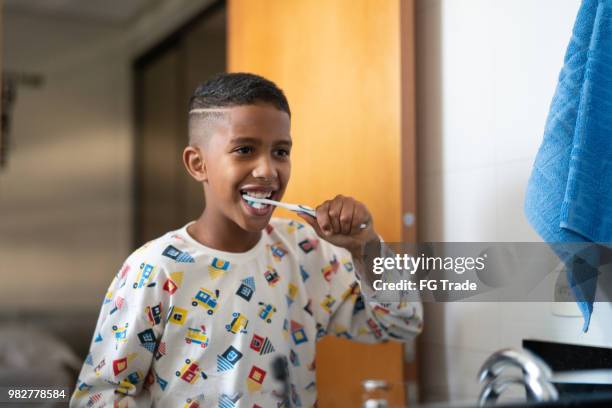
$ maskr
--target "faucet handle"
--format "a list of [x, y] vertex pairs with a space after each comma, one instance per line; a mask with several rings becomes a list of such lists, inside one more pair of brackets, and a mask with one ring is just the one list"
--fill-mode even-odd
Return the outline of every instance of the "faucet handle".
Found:
[[491, 406], [495, 404], [500, 396], [509, 386], [513, 385], [517, 385], [524, 386], [523, 378], [518, 377], [497, 377], [485, 384], [485, 385], [480, 394], [478, 404], [479, 407]]
[[523, 378], [516, 376], [509, 377], [503, 376], [494, 379], [486, 383], [479, 396], [478, 406], [482, 407], [495, 405], [500, 396], [509, 386], [518, 385], [524, 388], [526, 392], [528, 401], [554, 401], [558, 399], [558, 392], [553, 384], [542, 378], [527, 377]]
[[552, 372], [549, 366], [538, 356], [526, 350], [503, 349], [492, 354], [485, 362], [479, 371], [478, 376], [480, 382], [489, 381], [497, 377], [506, 367], [511, 366], [519, 368], [524, 376], [535, 378], [542, 378], [549, 380], [552, 376]]
[[[479, 398], [479, 406], [485, 406], [494, 405], [501, 393], [510, 385], [521, 385], [525, 387], [529, 401], [549, 401], [558, 399], [558, 391], [551, 382], [552, 374], [551, 370], [545, 362], [534, 354], [526, 350], [503, 349], [491, 355], [482, 366], [478, 374], [480, 382], [486, 382]], [[515, 367], [520, 369], [522, 376], [499, 376], [506, 367]]]

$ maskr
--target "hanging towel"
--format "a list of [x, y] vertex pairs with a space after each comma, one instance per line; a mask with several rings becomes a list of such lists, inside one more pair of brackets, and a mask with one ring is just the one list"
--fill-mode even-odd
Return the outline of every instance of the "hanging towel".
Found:
[[569, 282], [584, 318], [583, 330], [587, 332], [593, 307], [598, 269], [600, 263], [599, 252], [588, 246], [575, 246], [568, 243], [612, 243], [612, 0], [583, 0], [578, 13], [546, 124], [543, 141], [537, 155], [526, 192], [525, 211], [528, 220], [545, 241], [547, 241], [565, 263]]

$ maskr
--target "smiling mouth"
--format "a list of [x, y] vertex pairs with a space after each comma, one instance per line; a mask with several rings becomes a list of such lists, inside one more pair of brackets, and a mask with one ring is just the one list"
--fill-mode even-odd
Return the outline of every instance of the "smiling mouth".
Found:
[[256, 215], [267, 215], [268, 211], [272, 206], [268, 204], [258, 203], [249, 200], [244, 197], [246, 195], [256, 198], [263, 198], [272, 199], [276, 191], [268, 191], [266, 192], [262, 191], [258, 191], [240, 190], [240, 193], [242, 200], [251, 211], [253, 213]]

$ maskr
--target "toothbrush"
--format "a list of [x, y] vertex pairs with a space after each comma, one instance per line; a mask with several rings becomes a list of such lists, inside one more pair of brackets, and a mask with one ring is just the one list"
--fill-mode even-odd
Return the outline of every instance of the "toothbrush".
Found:
[[[316, 218], [316, 211], [310, 207], [303, 205], [299, 204], [295, 204], [285, 203], [277, 201], [264, 198], [258, 198], [243, 194], [242, 196], [244, 199], [254, 203], [266, 204], [284, 208], [288, 210], [293, 211], [297, 213], [304, 213]], [[359, 226], [360, 229], [366, 229], [368, 224], [364, 223]]]

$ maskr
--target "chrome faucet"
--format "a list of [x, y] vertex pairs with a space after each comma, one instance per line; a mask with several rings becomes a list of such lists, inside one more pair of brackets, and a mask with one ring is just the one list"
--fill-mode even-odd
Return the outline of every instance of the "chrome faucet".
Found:
[[[479, 397], [479, 406], [489, 406], [494, 405], [501, 394], [511, 385], [520, 385], [525, 387], [528, 401], [552, 401], [558, 399], [558, 392], [551, 382], [552, 372], [545, 362], [531, 352], [524, 350], [505, 349], [496, 352], [487, 359], [479, 371], [478, 375], [479, 381], [485, 383]], [[520, 369], [522, 376], [515, 375], [511, 376], [500, 376], [507, 367], [514, 367]]]

